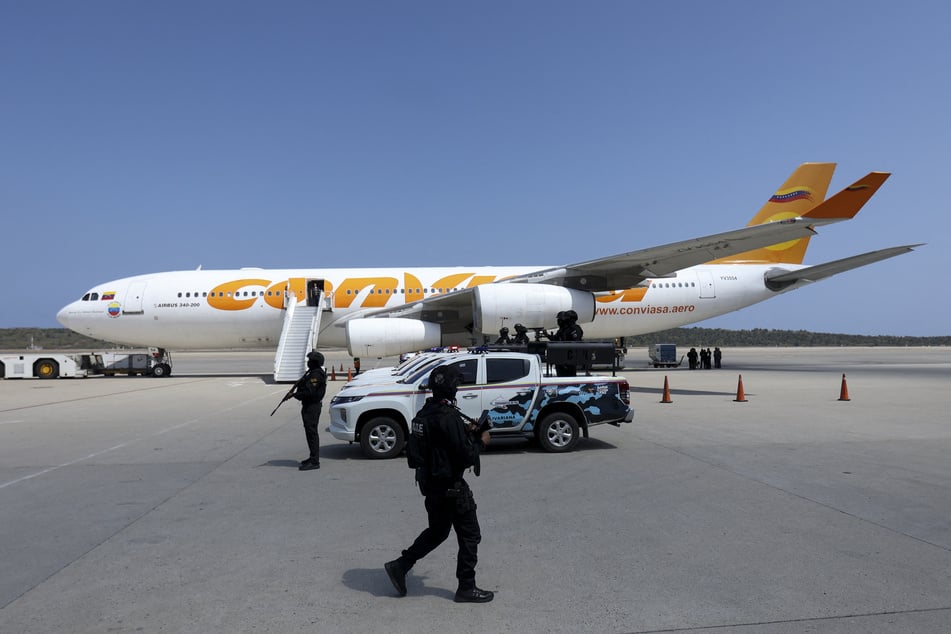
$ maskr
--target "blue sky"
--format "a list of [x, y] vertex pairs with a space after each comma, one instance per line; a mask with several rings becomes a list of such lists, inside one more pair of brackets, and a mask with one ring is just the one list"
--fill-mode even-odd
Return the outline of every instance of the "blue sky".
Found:
[[950, 179], [951, 5], [943, 2], [556, 2], [368, 2], [112, 1], [64, 2], [0, 0], [0, 206], [7, 287], [0, 309], [0, 327], [54, 327], [56, 311], [99, 282], [140, 273], [196, 268], [526, 264], [562, 264], [742, 227], [799, 163], [810, 160], [838, 162], [830, 194], [875, 169], [894, 174], [854, 221], [823, 228], [805, 258], [815, 263], [899, 244], [928, 243], [916, 252], [828, 279], [805, 289], [699, 325], [729, 328], [778, 328], [862, 334], [947, 335], [951, 298], [940, 276], [949, 269], [949, 215], [942, 183]]

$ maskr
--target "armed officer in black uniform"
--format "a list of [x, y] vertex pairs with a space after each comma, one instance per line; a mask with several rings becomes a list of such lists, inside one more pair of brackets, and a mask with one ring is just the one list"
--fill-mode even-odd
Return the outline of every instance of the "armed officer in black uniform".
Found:
[[519, 323], [514, 325], [516, 333], [513, 339], [513, 344], [527, 345], [529, 341], [528, 329], [523, 325]]
[[472, 491], [462, 477], [466, 469], [477, 465], [480, 452], [489, 441], [489, 431], [478, 432], [476, 425], [465, 422], [455, 405], [456, 391], [461, 379], [458, 371], [450, 366], [439, 366], [431, 372], [429, 382], [432, 393], [413, 420], [407, 451], [409, 466], [416, 469], [416, 478], [423, 495], [428, 516], [428, 526], [398, 559], [385, 563], [385, 569], [400, 597], [406, 594], [405, 576], [414, 564], [436, 548], [447, 539], [451, 529], [455, 530], [459, 547], [456, 572], [458, 587], [454, 598], [456, 602], [484, 603], [492, 600], [495, 593], [478, 588], [475, 583], [475, 569], [481, 534]]
[[319, 351], [310, 351], [307, 356], [307, 365], [308, 369], [298, 382], [293, 396], [301, 402], [301, 414], [307, 443], [309, 450], [309, 457], [300, 463], [299, 470], [303, 471], [316, 469], [320, 469], [319, 458], [319, 446], [318, 425], [323, 399], [326, 389], [326, 372], [323, 368], [324, 356]]
[[[550, 341], [577, 342], [583, 341], [583, 329], [577, 324], [578, 314], [573, 310], [557, 312], [556, 319], [559, 329], [553, 334], [545, 333]], [[560, 364], [555, 366], [557, 376], [577, 376], [577, 369], [575, 365], [567, 364]]]
[[564, 341], [582, 341], [584, 334], [583, 329], [577, 324], [578, 316], [575, 310], [569, 310], [565, 312], [566, 327], [565, 325]]

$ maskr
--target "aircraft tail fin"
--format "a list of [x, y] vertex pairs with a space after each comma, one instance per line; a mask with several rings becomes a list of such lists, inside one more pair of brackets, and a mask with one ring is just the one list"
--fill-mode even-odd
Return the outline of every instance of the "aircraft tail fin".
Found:
[[[796, 186], [787, 187], [796, 177], [800, 170], [774, 195], [748, 226], [769, 222], [776, 222], [795, 217], [828, 221], [846, 220], [854, 217], [891, 174], [879, 172], [872, 172], [827, 200], [816, 202], [810, 201], [805, 209], [800, 206], [796, 208], [788, 207], [777, 211], [771, 204], [782, 198], [806, 197], [796, 193]], [[754, 250], [718, 260], [717, 263], [775, 263], [802, 264], [810, 237], [806, 237]], [[822, 175], [812, 177], [811, 185], [816, 188], [817, 181], [823, 197], [828, 186], [828, 180], [822, 180], [830, 178], [834, 164], [805, 164], [799, 168], [816, 166], [812, 173]], [[814, 197], [820, 192], [817, 188]]]
[[[753, 226], [801, 216], [824, 201], [836, 164], [832, 163], [802, 163], [769, 199], [746, 226]], [[769, 262], [801, 263], [804, 257], [809, 237], [782, 244], [758, 249], [715, 261], [714, 263]]]
[[808, 211], [824, 201], [836, 166], [836, 163], [802, 163], [746, 225], [751, 226], [802, 216]]

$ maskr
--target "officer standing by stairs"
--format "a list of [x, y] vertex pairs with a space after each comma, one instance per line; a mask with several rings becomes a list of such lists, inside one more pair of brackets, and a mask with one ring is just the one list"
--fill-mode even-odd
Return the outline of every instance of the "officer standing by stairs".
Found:
[[308, 369], [298, 382], [297, 387], [293, 395], [301, 404], [301, 414], [305, 435], [309, 450], [309, 457], [300, 463], [299, 470], [306, 471], [320, 468], [319, 457], [319, 441], [318, 428], [319, 418], [322, 407], [322, 400], [326, 391], [327, 376], [323, 367], [324, 359], [323, 354], [317, 351], [310, 351], [307, 356], [307, 365]]

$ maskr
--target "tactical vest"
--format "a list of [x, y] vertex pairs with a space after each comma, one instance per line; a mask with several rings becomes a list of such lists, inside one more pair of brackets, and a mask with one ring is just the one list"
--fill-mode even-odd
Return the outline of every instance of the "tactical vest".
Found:
[[438, 436], [441, 432], [440, 427], [440, 417], [442, 405], [426, 404], [411, 422], [411, 431], [407, 444], [407, 465], [416, 470], [416, 480], [420, 483], [422, 488], [425, 483], [442, 480], [452, 481], [453, 477], [452, 466], [444, 448], [445, 439], [433, 438], [434, 434]]

